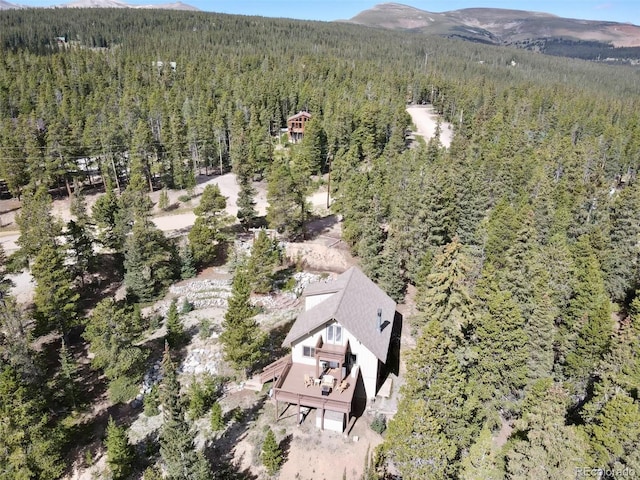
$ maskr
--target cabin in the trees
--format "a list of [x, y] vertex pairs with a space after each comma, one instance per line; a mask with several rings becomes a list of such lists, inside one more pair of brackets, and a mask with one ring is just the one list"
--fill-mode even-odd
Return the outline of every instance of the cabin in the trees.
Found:
[[375, 397], [389, 373], [396, 373], [398, 368], [400, 315], [396, 311], [396, 303], [355, 266], [331, 281], [310, 284], [303, 293], [305, 309], [297, 318], [282, 345], [291, 347], [291, 355], [269, 365], [261, 375], [262, 383], [273, 380], [272, 395], [276, 405], [276, 420], [279, 416], [279, 402], [297, 406], [299, 419], [312, 409], [316, 409], [316, 427], [342, 432], [352, 418], [360, 416], [368, 399]]
[[302, 140], [304, 135], [305, 125], [311, 118], [310, 112], [302, 111], [287, 119], [287, 129], [288, 133], [289, 141], [293, 143], [297, 143]]

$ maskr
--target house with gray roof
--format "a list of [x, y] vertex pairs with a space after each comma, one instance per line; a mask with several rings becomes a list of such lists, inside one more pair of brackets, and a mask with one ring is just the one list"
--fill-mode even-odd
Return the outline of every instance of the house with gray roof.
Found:
[[354, 411], [354, 404], [358, 399], [365, 402], [375, 397], [388, 371], [386, 367], [392, 357], [396, 358], [398, 353], [394, 345], [394, 326], [399, 321], [395, 302], [360, 270], [353, 267], [331, 281], [310, 284], [303, 293], [305, 309], [298, 317], [284, 340], [283, 345], [291, 348], [291, 355], [268, 366], [263, 372], [261, 378], [263, 382], [274, 380], [273, 395], [277, 407], [280, 401], [296, 405], [300, 411], [304, 407], [317, 409], [317, 423], [319, 427], [343, 431]]

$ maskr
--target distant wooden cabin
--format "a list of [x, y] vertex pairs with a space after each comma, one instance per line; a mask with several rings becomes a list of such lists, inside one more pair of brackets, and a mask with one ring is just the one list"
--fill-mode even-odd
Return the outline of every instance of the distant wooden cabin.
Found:
[[309, 121], [311, 117], [310, 113], [305, 111], [301, 111], [287, 119], [287, 129], [288, 133], [289, 141], [293, 143], [297, 143], [302, 140], [304, 134], [305, 124]]

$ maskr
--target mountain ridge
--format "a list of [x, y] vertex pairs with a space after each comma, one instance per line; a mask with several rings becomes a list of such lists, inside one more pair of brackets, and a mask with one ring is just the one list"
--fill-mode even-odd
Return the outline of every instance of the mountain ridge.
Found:
[[170, 3], [151, 4], [143, 5], [134, 5], [118, 0], [77, 0], [48, 7], [29, 7], [22, 5], [10, 3], [5, 0], [0, 0], [0, 10], [34, 8], [121, 8], [144, 9], [163, 9], [187, 11], [201, 11], [196, 7], [179, 1]]
[[640, 47], [640, 26], [626, 23], [560, 17], [549, 13], [523, 10], [490, 8], [471, 8], [440, 12], [431, 12], [400, 3], [382, 3], [361, 12], [350, 19], [340, 21], [374, 27], [401, 30], [408, 30], [445, 36], [461, 38], [466, 40], [503, 45], [529, 46], [538, 42], [566, 40], [581, 42], [597, 42], [615, 47]]

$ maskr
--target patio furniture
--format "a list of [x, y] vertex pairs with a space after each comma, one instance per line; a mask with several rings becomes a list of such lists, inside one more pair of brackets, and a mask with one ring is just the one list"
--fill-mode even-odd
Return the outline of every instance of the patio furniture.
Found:
[[331, 393], [332, 387], [331, 387], [327, 385], [323, 384], [321, 388], [321, 392], [322, 396], [327, 396]]
[[322, 378], [322, 383], [321, 381], [322, 386], [327, 386], [331, 388], [333, 388], [335, 383], [335, 378], [331, 375], [324, 375]]
[[343, 393], [349, 386], [349, 384], [347, 380], [343, 380], [337, 388], [336, 390], [340, 393]]
[[314, 386], [320, 386], [321, 384], [321, 378], [313, 378], [313, 382]]
[[309, 387], [309, 386], [313, 385], [314, 382], [312, 378], [309, 374], [305, 374], [304, 377], [304, 383], [305, 387]]

